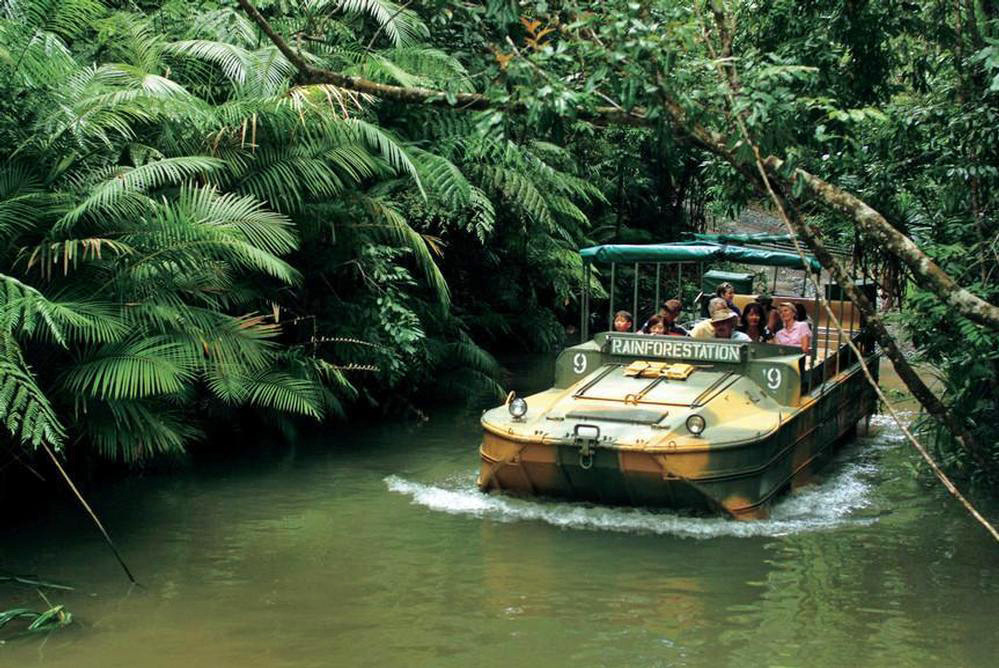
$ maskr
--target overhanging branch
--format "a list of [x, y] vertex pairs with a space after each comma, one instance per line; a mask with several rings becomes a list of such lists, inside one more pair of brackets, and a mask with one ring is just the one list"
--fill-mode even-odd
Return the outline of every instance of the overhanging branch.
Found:
[[[908, 266], [916, 283], [953, 307], [957, 313], [977, 323], [999, 332], [999, 308], [961, 287], [907, 237], [892, 226], [881, 214], [854, 195], [800, 168], [793, 171], [792, 180], [801, 179], [814, 197], [828, 206], [852, 218], [866, 238], [882, 244]], [[420, 87], [406, 87], [384, 84], [314, 66], [308, 62], [277, 33], [249, 0], [236, 0], [240, 6], [296, 68], [307, 83], [326, 83], [399, 103], [430, 105], [455, 110], [483, 110], [499, 108], [507, 112], [524, 113], [527, 106], [519, 102], [502, 105], [479, 93], [456, 93]], [[727, 147], [724, 137], [690, 120], [680, 104], [668, 98], [663, 101], [663, 110], [678, 132], [684, 133], [697, 145], [729, 162], [745, 175], [745, 167]], [[598, 107], [591, 110], [578, 110], [579, 118], [600, 123], [650, 127], [656, 123], [639, 110], [623, 111], [614, 107]], [[788, 180], [780, 171], [784, 161], [770, 155], [764, 161], [770, 177], [789, 190]]]
[[[263, 15], [247, 0], [237, 0], [239, 5], [267, 36], [278, 49], [296, 68], [306, 83], [327, 83], [346, 89], [368, 94], [386, 100], [408, 104], [423, 104], [463, 111], [468, 110], [479, 111], [500, 107], [487, 96], [477, 93], [451, 92], [420, 87], [405, 87], [381, 83], [358, 77], [348, 75], [312, 65], [296, 50], [291, 47], [272, 27]], [[583, 119], [623, 125], [645, 126], [654, 124], [642, 114], [628, 112], [612, 107], [598, 107], [592, 110], [580, 110], [579, 117]], [[516, 102], [502, 106], [503, 111], [524, 113], [526, 109], [525, 104]]]

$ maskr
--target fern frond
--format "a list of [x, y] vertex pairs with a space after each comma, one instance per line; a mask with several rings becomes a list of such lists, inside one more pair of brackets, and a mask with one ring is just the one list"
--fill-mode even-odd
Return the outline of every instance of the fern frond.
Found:
[[0, 330], [0, 421], [12, 437], [24, 444], [37, 446], [44, 443], [58, 449], [65, 438], [65, 431], [48, 399], [38, 386], [16, 343], [7, 332]]
[[471, 185], [457, 166], [445, 158], [420, 149], [412, 149], [413, 159], [420, 173], [422, 182], [429, 191], [430, 195], [438, 198], [450, 207], [457, 208], [467, 205], [472, 202], [473, 194]]
[[534, 182], [520, 171], [501, 166], [491, 165], [481, 165], [474, 168], [482, 178], [482, 185], [496, 193], [508, 203], [518, 208], [532, 219], [550, 230], [554, 228], [554, 220], [544, 198], [538, 190]]

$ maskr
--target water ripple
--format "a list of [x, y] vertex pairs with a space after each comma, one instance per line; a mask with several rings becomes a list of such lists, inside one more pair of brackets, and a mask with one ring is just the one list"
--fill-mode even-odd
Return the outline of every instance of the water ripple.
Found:
[[540, 521], [565, 529], [594, 530], [666, 535], [702, 539], [721, 537], [767, 537], [872, 524], [877, 518], [857, 513], [871, 507], [873, 466], [865, 463], [852, 463], [842, 467], [837, 473], [821, 484], [811, 486], [783, 499], [774, 506], [770, 520], [739, 521], [718, 517], [692, 517], [665, 510], [606, 506], [541, 499], [527, 499], [481, 493], [476, 488], [472, 477], [464, 476], [434, 484], [415, 482], [391, 475], [383, 479], [390, 491], [412, 497], [412, 503], [435, 511], [484, 518], [501, 522]]

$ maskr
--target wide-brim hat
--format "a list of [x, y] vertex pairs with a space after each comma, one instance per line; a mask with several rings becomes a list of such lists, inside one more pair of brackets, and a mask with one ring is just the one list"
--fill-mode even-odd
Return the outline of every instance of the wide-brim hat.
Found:
[[720, 309], [712, 313], [710, 320], [713, 323], [726, 321], [740, 317], [733, 311], [724, 309]]

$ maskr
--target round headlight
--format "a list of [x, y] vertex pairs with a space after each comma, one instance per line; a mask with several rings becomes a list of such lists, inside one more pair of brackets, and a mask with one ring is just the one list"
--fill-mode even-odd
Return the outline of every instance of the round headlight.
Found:
[[686, 426], [688, 430], [691, 433], [696, 436], [701, 434], [704, 430], [706, 426], [704, 418], [700, 415], [695, 414], [688, 417], [686, 421]]
[[522, 398], [517, 397], [508, 403], [508, 409], [510, 413], [514, 418], [519, 419], [526, 415], [528, 408], [527, 402]]

